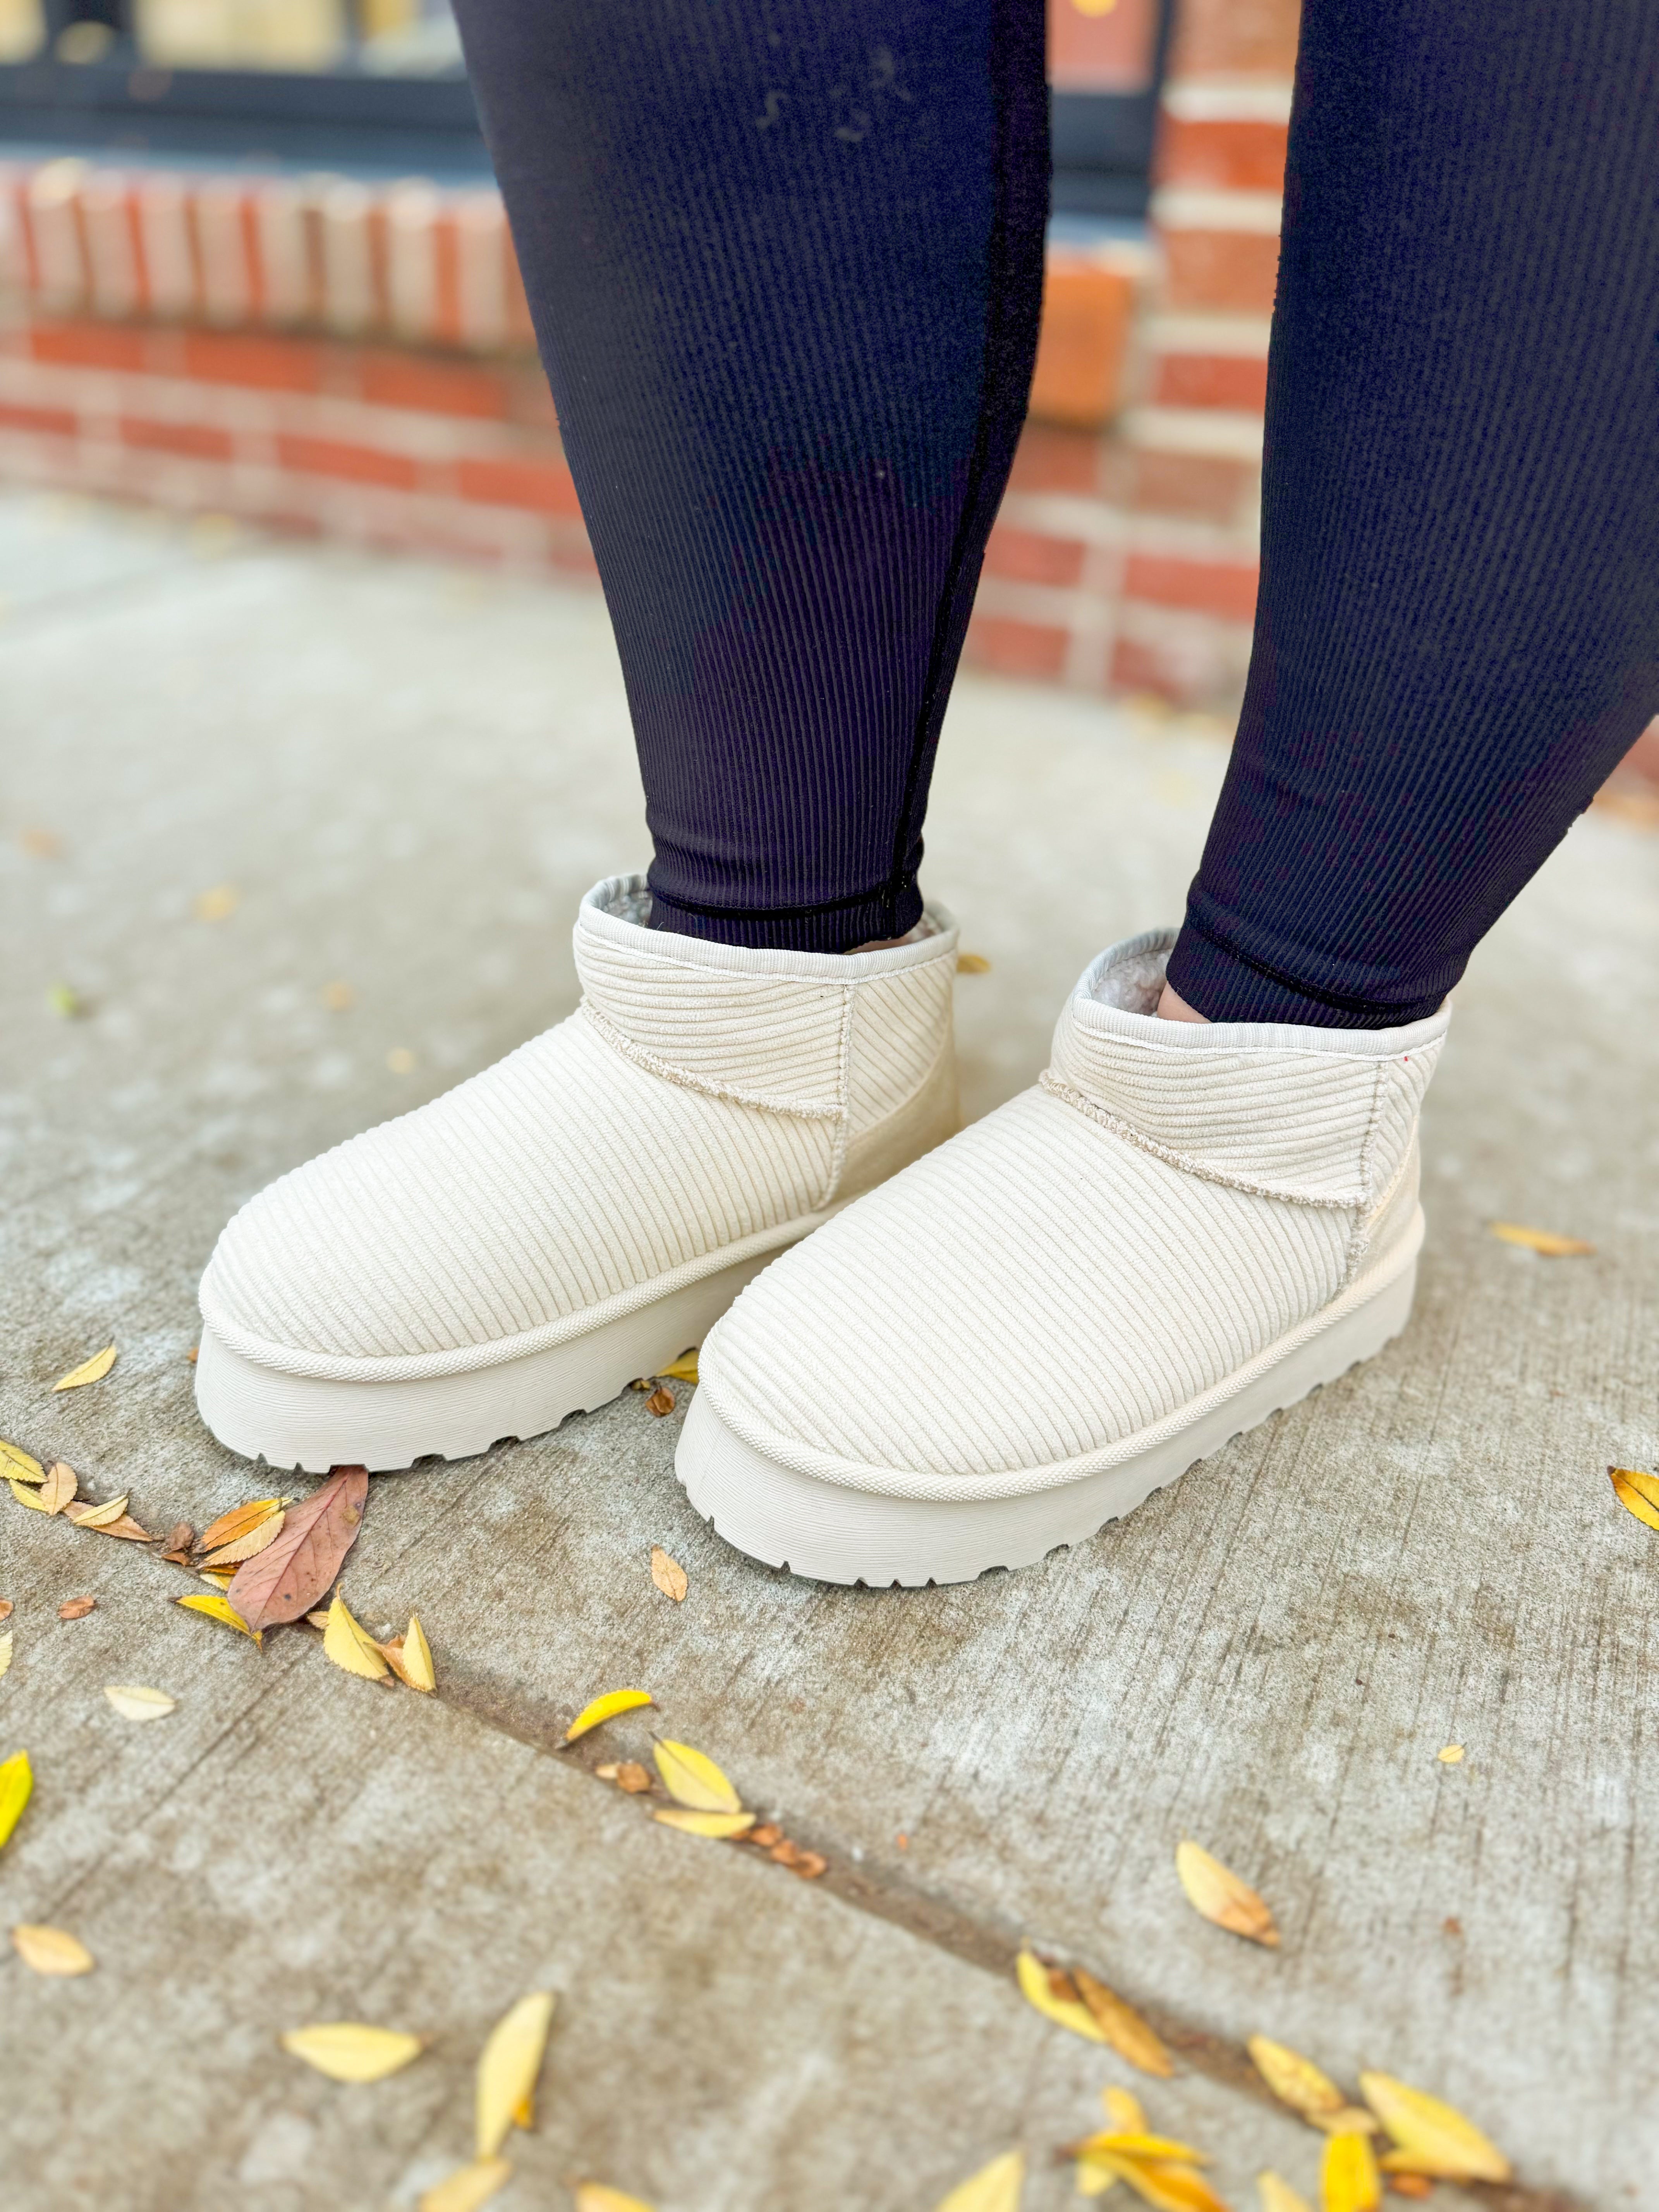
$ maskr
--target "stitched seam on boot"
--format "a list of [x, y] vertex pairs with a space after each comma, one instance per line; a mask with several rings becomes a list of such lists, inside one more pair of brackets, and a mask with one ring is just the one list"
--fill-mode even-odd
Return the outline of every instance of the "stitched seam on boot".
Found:
[[612, 1049], [656, 1077], [689, 1089], [757, 1109], [802, 1118], [846, 1121], [846, 1109], [842, 1099], [832, 1102], [787, 1099], [725, 1085], [671, 1063], [631, 1041], [586, 997], [577, 1008]]
[[1323, 1194], [1228, 1173], [1158, 1142], [1046, 1070], [1038, 1079], [1041, 1088], [1135, 1147], [1194, 1177], [1261, 1197], [1327, 1210], [1347, 1211], [1364, 1205], [1364, 1192]]
[[843, 988], [843, 1006], [840, 1033], [837, 1080], [838, 1120], [833, 1144], [828, 1182], [818, 1203], [820, 1210], [832, 1201], [844, 1172], [849, 1142], [851, 1113], [850, 1093], [851, 1042], [855, 1001], [859, 986], [850, 983]]
[[1343, 1280], [1344, 1289], [1356, 1279], [1370, 1244], [1366, 1222], [1375, 1210], [1374, 1153], [1381, 1121], [1383, 1082], [1391, 1061], [1380, 1061], [1373, 1076], [1373, 1096], [1365, 1130], [1360, 1146], [1361, 1192], [1351, 1237]]

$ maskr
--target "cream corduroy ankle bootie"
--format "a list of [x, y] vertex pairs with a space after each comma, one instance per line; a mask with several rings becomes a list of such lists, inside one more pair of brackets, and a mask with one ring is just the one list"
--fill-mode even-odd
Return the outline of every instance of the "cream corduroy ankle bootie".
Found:
[[1386, 1032], [1154, 1019], [1173, 931], [1119, 944], [1090, 967], [1059, 1019], [1050, 1067], [1036, 1085], [866, 1198], [748, 1287], [701, 1350], [701, 1383], [678, 1446], [678, 1468], [694, 1506], [741, 1550], [812, 1578], [877, 1585], [963, 1580], [1083, 1540], [1222, 1443], [1377, 1351], [1406, 1325], [1424, 1224], [1418, 1200], [1418, 1111], [1443, 1042], [1449, 1012]]
[[222, 1234], [203, 1281], [197, 1401], [210, 1429], [234, 1451], [282, 1467], [400, 1468], [425, 1455], [462, 1456], [550, 1429], [570, 1412], [598, 1405], [696, 1344], [747, 1279], [852, 1198], [941, 1141], [959, 1126], [951, 1007], [957, 933], [949, 915], [932, 908], [910, 942], [843, 957], [738, 948], [646, 928], [643, 877], [602, 882], [581, 902], [574, 941], [584, 997], [576, 1014], [453, 1091], [286, 1174], [240, 1210]]

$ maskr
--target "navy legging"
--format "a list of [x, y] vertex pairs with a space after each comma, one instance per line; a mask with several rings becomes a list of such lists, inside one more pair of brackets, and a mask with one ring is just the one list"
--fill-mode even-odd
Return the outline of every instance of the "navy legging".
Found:
[[[927, 781], [983, 551], [1024, 414], [1038, 319], [1048, 171], [1042, 0], [459, 0], [466, 54], [619, 645], [647, 796], [655, 922], [733, 942], [837, 951], [913, 925]], [[1382, 1026], [1429, 1012], [1659, 703], [1659, 12], [1638, 0], [1305, 0], [1270, 365], [1260, 609], [1240, 733], [1170, 974], [1184, 997], [1210, 1017]]]

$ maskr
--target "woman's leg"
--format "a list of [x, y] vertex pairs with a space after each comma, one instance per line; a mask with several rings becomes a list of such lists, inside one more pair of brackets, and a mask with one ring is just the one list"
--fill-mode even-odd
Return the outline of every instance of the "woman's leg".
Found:
[[1659, 13], [1618, 0], [1541, 8], [1527, 0], [1305, 0], [1269, 374], [1261, 577], [1254, 654], [1238, 740], [1168, 975], [1179, 995], [1208, 1018], [1382, 1028], [1431, 1014], [1461, 975], [1473, 947], [1553, 848], [1659, 704]]
[[920, 916], [921, 828], [939, 725], [1026, 401], [1038, 319], [1048, 173], [1042, 0], [459, 0], [465, 51], [622, 656], [647, 796], [654, 926], [736, 943], [832, 952], [906, 932]]

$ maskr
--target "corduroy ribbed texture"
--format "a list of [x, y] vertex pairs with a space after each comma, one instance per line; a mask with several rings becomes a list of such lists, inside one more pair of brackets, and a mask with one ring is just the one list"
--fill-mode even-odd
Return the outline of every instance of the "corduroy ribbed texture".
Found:
[[732, 950], [650, 931], [625, 917], [643, 901], [643, 879], [623, 878], [597, 886], [580, 914], [574, 943], [586, 1000], [575, 1015], [441, 1098], [350, 1140], [276, 1182], [239, 1212], [221, 1237], [202, 1285], [203, 1316], [230, 1345], [255, 1358], [298, 1353], [307, 1361], [405, 1359], [519, 1342], [636, 1289], [776, 1231], [784, 1242], [832, 1202], [849, 1138], [905, 1103], [951, 1048], [951, 989], [957, 934], [948, 915], [930, 911], [931, 934], [911, 945], [847, 958]]
[[1659, 9], [1639, 1], [1304, 0], [1268, 382], [1261, 582], [1254, 652], [1237, 741], [1169, 976], [1187, 1001], [1212, 1019], [1389, 1027], [1431, 1013], [1461, 975], [1471, 950], [1554, 846], [1659, 705]]
[[913, 1477], [918, 1495], [947, 1495], [951, 1480], [1020, 1474], [1102, 1451], [1175, 1413], [1318, 1313], [1387, 1249], [1412, 1226], [1413, 1188], [1417, 1109], [1445, 1033], [1445, 1013], [1401, 1032], [1341, 1037], [1328, 1030], [1168, 1024], [1105, 1002], [1112, 966], [1168, 952], [1170, 932], [1114, 948], [1087, 972], [1061, 1016], [1049, 1079], [893, 1178], [765, 1271], [712, 1331], [699, 1358], [702, 1385], [726, 1425], [781, 1462], [849, 1480], [856, 1469]]
[[939, 725], [1027, 398], [1040, 307], [1048, 170], [1042, 0], [457, 0], [470, 72], [501, 187], [570, 465], [617, 635], [647, 793], [657, 921], [685, 935], [832, 952], [904, 933], [918, 918], [921, 829]]

